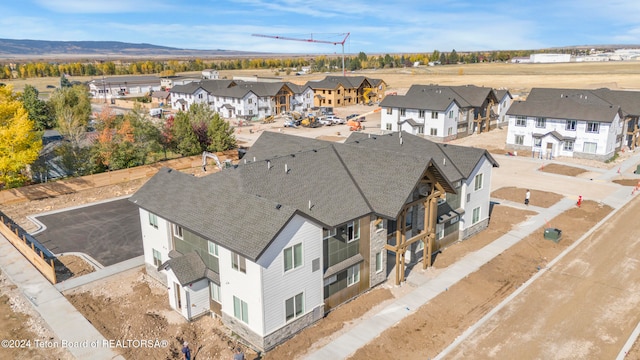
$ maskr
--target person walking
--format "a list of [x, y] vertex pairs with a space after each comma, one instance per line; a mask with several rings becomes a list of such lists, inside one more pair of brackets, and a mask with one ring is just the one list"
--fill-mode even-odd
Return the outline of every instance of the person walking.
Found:
[[191, 360], [191, 351], [188, 345], [188, 343], [186, 340], [183, 344], [182, 352], [184, 355], [184, 359], [187, 360]]
[[528, 206], [530, 201], [530, 191], [531, 190], [527, 189], [525, 196], [524, 204]]
[[236, 349], [233, 359], [234, 360], [245, 360], [244, 353], [243, 353], [241, 348], [238, 346]]

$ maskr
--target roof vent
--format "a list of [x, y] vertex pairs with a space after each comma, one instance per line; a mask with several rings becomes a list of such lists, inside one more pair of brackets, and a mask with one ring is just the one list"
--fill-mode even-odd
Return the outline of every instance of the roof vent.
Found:
[[281, 204], [277, 204], [275, 208], [278, 210], [283, 206]]
[[253, 162], [257, 161], [256, 160], [255, 155], [253, 158]]
[[446, 158], [443, 158], [443, 166], [446, 166]]
[[285, 164], [285, 173], [288, 173], [290, 169], [289, 169], [287, 164]]
[[271, 168], [271, 164], [270, 160], [267, 160], [267, 169], [269, 170]]

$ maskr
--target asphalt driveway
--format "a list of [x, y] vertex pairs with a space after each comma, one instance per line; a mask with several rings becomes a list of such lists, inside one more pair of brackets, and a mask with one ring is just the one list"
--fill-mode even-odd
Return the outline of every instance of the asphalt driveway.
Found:
[[87, 254], [104, 266], [108, 266], [142, 255], [143, 249], [138, 207], [125, 198], [66, 211], [63, 211], [35, 217], [46, 226], [46, 230], [33, 236], [52, 252], [58, 254], [69, 252], [79, 252]]

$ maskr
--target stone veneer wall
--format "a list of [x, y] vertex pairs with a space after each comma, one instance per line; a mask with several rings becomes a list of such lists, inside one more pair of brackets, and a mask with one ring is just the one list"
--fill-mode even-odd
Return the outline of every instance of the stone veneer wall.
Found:
[[[385, 281], [386, 279], [387, 268], [386, 264], [387, 260], [387, 252], [384, 247], [387, 241], [387, 233], [386, 220], [382, 220], [385, 225], [382, 230], [376, 231], [375, 226], [376, 216], [371, 216], [370, 227], [370, 259], [369, 263], [370, 277], [369, 275], [370, 283], [370, 287], [374, 287], [376, 285]], [[376, 253], [382, 252], [382, 271], [376, 273]]]
[[167, 278], [166, 274], [159, 272], [155, 266], [147, 263], [145, 263], [145, 268], [146, 272], [148, 275], [162, 283], [163, 285], [167, 286]]
[[222, 312], [222, 323], [226, 326], [233, 332], [239, 336], [258, 351], [268, 351], [284, 341], [290, 338], [298, 332], [323, 318], [324, 314], [324, 306], [319, 306], [312, 311], [302, 316], [296, 320], [288, 323], [284, 326], [270, 334], [264, 337], [257, 334], [248, 328], [239, 320], [234, 317]]
[[463, 240], [487, 228], [489, 223], [489, 219], [487, 218], [466, 229], [463, 231], [463, 235], [461, 240]]

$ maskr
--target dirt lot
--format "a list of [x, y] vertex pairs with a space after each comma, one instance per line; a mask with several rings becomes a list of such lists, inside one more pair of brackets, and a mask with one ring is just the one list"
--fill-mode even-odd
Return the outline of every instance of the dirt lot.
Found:
[[[53, 359], [70, 360], [74, 358], [67, 350], [58, 348], [52, 349], [37, 348], [35, 341], [45, 342], [53, 340], [55, 336], [43, 323], [37, 313], [17, 288], [5, 275], [0, 272], [0, 340], [12, 341], [9, 345], [0, 347], [0, 359], [33, 359], [38, 360]], [[17, 342], [11, 340], [21, 340]]]

